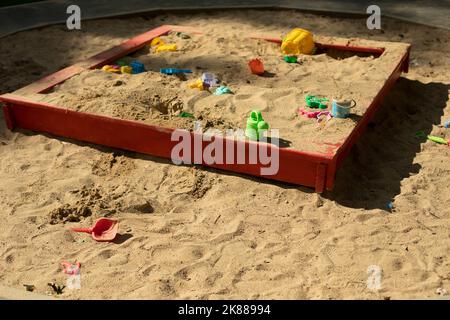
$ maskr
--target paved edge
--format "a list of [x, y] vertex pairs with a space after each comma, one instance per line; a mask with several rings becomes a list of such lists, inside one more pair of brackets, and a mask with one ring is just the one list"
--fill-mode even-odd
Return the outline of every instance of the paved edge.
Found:
[[[322, 0], [309, 1], [291, 0], [250, 0], [243, 4], [241, 0], [222, 0], [219, 5], [216, 0], [204, 0], [201, 6], [192, 5], [190, 0], [155, 0], [150, 3], [146, 0], [100, 0], [96, 1], [80, 0], [51, 0], [9, 7], [0, 8], [0, 38], [22, 31], [65, 22], [68, 16], [66, 10], [69, 5], [76, 4], [82, 8], [82, 20], [88, 20], [160, 11], [239, 9], [247, 8], [252, 9], [291, 9], [315, 12], [326, 12], [367, 16], [366, 7], [372, 3], [368, 0], [345, 0], [337, 2]], [[391, 0], [378, 0], [378, 4], [381, 8], [383, 16], [444, 29], [450, 30], [450, 0], [436, 1], [428, 1], [426, 5], [422, 1], [414, 0], [407, 6], [399, 1]]]

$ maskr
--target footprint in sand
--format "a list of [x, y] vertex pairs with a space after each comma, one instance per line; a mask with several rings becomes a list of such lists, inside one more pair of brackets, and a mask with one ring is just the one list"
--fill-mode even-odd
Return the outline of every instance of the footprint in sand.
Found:
[[252, 96], [252, 94], [238, 94], [234, 96], [234, 99], [237, 100], [246, 100], [251, 98]]
[[392, 260], [391, 264], [392, 268], [394, 271], [398, 271], [402, 269], [403, 267], [403, 262], [400, 258], [396, 258]]
[[15, 260], [15, 258], [13, 254], [10, 254], [5, 257], [5, 262], [8, 264], [12, 264]]
[[244, 224], [243, 220], [237, 219], [236, 219], [230, 223], [226, 228], [225, 232], [220, 234], [211, 240], [210, 239], [211, 243], [216, 244], [229, 241], [240, 235], [244, 233]]
[[204, 277], [205, 275], [210, 273], [211, 269], [211, 267], [208, 263], [203, 261], [204, 262], [195, 262], [182, 268], [178, 270], [174, 273], [174, 277], [185, 281], [189, 281], [193, 280], [193, 282], [197, 282], [199, 286], [204, 281]]
[[269, 90], [271, 91], [267, 91], [261, 94], [261, 98], [268, 100], [276, 100], [284, 97], [289, 95], [293, 93], [293, 90], [280, 90], [282, 91], [274, 90]]
[[211, 96], [210, 95], [209, 93], [205, 91], [201, 91], [201, 92], [197, 94], [188, 100], [186, 104], [187, 106], [187, 110], [195, 110], [195, 106], [197, 105], [199, 101], [207, 98]]
[[209, 275], [205, 280], [205, 284], [209, 287], [210, 287], [214, 286], [217, 281], [223, 277], [223, 273], [221, 272], [216, 272], [214, 273]]
[[99, 257], [103, 259], [108, 259], [115, 255], [115, 251], [109, 249], [105, 249], [107, 250], [104, 250], [99, 253], [98, 254]]

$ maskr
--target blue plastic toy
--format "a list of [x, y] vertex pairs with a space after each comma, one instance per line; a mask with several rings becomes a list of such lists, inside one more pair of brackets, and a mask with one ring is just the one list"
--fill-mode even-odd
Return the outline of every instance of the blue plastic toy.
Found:
[[224, 86], [221, 86], [219, 87], [215, 90], [214, 95], [231, 94], [232, 92], [228, 87]]
[[391, 210], [394, 209], [394, 205], [393, 202], [388, 202], [387, 207], [390, 211]]
[[160, 71], [162, 73], [169, 75], [177, 74], [182, 73], [192, 73], [192, 70], [188, 69], [184, 69], [170, 68], [161, 68]]
[[444, 127], [446, 128], [450, 128], [450, 120], [449, 120], [445, 122]]
[[339, 102], [337, 102], [334, 98], [332, 101], [332, 109], [331, 113], [333, 117], [340, 118], [347, 118], [350, 114], [350, 109], [356, 106], [356, 102], [352, 99], [351, 101]]
[[146, 71], [145, 68], [144, 64], [140, 62], [135, 60], [130, 63], [130, 65], [132, 69], [132, 74], [138, 74]]

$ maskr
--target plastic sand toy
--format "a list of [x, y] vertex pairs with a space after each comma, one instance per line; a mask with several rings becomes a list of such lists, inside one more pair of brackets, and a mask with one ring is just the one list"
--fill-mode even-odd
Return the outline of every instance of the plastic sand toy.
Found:
[[303, 115], [307, 117], [308, 118], [317, 118], [317, 115], [322, 112], [320, 111], [307, 111], [303, 109], [299, 109], [298, 112], [301, 115]]
[[146, 71], [145, 68], [144, 64], [138, 61], [133, 61], [130, 64], [131, 69], [132, 67], [132, 74], [138, 74]]
[[448, 120], [444, 123], [444, 127], [446, 128], [450, 128], [450, 120]]
[[199, 79], [194, 82], [189, 84], [188, 85], [189, 88], [194, 89], [196, 88], [200, 90], [204, 90], [205, 89], [203, 83], [204, 82], [200, 79]]
[[232, 92], [228, 87], [224, 86], [221, 86], [219, 87], [215, 90], [214, 95], [231, 94], [232, 94]]
[[391, 201], [387, 203], [387, 209], [392, 210], [394, 209], [394, 205], [392, 201]]
[[313, 108], [325, 109], [327, 108], [327, 104], [326, 102], [330, 100], [326, 98], [318, 98], [312, 95], [307, 95], [305, 98], [306, 103], [308, 107]]
[[151, 47], [156, 46], [163, 45], [165, 44], [163, 40], [161, 38], [157, 37], [153, 39], [152, 40], [150, 44]]
[[126, 74], [131, 74], [132, 72], [132, 68], [129, 66], [123, 65], [125, 66], [115, 65], [104, 65], [102, 68], [103, 71], [115, 73], [121, 74], [119, 73]]
[[184, 69], [170, 68], [161, 68], [160, 71], [162, 73], [169, 75], [184, 73], [192, 73], [192, 70], [188, 69]]
[[120, 70], [122, 74], [132, 74], [132, 67], [128, 66], [121, 66]]
[[97, 241], [110, 241], [114, 240], [117, 234], [118, 230], [118, 222], [119, 221], [105, 218], [101, 218], [97, 220], [92, 228], [72, 228], [72, 231], [77, 232], [82, 232], [91, 234], [92, 238]]
[[450, 141], [447, 140], [443, 138], [435, 136], [430, 135], [426, 135], [423, 131], [419, 131], [416, 133], [416, 137], [421, 137], [426, 138], [431, 141], [441, 144], [444, 144], [449, 146], [450, 148]]
[[126, 66], [128, 65], [124, 62], [125, 61], [119, 60], [115, 62], [115, 65], [117, 65], [121, 67]]
[[118, 66], [108, 65], [104, 65], [102, 68], [103, 71], [115, 73], [121, 73], [120, 67]]
[[195, 118], [193, 114], [186, 112], [182, 111], [178, 116], [182, 118]]
[[298, 56], [284, 56], [283, 59], [285, 62], [290, 63], [297, 63], [298, 58], [296, 57]]
[[263, 63], [261, 59], [251, 59], [248, 64], [252, 73], [257, 75], [261, 75], [265, 72]]
[[247, 120], [246, 125], [245, 135], [251, 140], [258, 140], [262, 137], [263, 133], [269, 129], [269, 124], [267, 123], [263, 120], [261, 112], [257, 110], [253, 110]]
[[150, 43], [150, 47], [156, 47], [155, 51], [156, 53], [160, 52], [169, 51], [176, 51], [177, 49], [177, 45], [175, 44], [166, 44], [161, 38], [157, 37], [156, 36]]
[[192, 38], [187, 34], [182, 32], [177, 32], [176, 35], [177, 36], [183, 39], [188, 39]]
[[319, 123], [322, 122], [324, 116], [328, 122], [333, 116], [331, 112], [327, 111], [322, 111], [320, 112], [316, 115], [317, 120]]
[[315, 118], [320, 122], [322, 121], [322, 117], [325, 116], [328, 122], [333, 116], [330, 111], [309, 111], [299, 108], [298, 113], [307, 117], [308, 118]]
[[283, 38], [281, 46], [281, 50], [283, 54], [288, 55], [308, 54], [312, 54], [314, 50], [315, 46], [312, 33], [306, 30], [298, 28], [296, 28], [291, 31]]
[[333, 117], [340, 118], [347, 118], [350, 114], [351, 107], [352, 108], [356, 106], [356, 101], [352, 99], [353, 100], [343, 101], [339, 102], [334, 99], [332, 101], [332, 113]]
[[208, 88], [212, 87], [216, 87], [219, 86], [219, 81], [215, 75], [211, 73], [203, 73], [201, 77], [201, 81], [202, 81], [204, 86]]
[[158, 46], [157, 46], [155, 51], [156, 53], [170, 51], [176, 51], [177, 49], [177, 45], [175, 44], [163, 44]]

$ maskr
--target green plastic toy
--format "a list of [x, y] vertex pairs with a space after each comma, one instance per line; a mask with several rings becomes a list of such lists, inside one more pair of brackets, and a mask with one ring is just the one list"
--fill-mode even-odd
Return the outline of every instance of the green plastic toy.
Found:
[[285, 61], [288, 63], [297, 63], [298, 59], [297, 56], [284, 56], [283, 59]]
[[440, 137], [430, 135], [426, 135], [423, 131], [418, 131], [416, 134], [417, 137], [421, 137], [426, 138], [431, 141], [441, 144], [444, 144], [450, 146], [450, 141], [447, 140]]
[[127, 66], [127, 65], [124, 61], [120, 60], [119, 60], [115, 62], [115, 64], [122, 67], [123, 66]]
[[194, 115], [193, 115], [190, 113], [182, 111], [178, 116], [184, 118], [195, 118]]
[[263, 132], [268, 130], [269, 128], [269, 124], [263, 120], [261, 112], [257, 110], [253, 110], [247, 120], [245, 134], [250, 140], [258, 140], [263, 136]]
[[327, 107], [327, 106], [326, 102], [330, 100], [327, 98], [318, 98], [312, 95], [307, 95], [305, 98], [306, 103], [308, 107], [313, 108], [326, 109]]
[[192, 38], [187, 34], [182, 32], [177, 32], [176, 35], [177, 36], [183, 39], [188, 39]]

